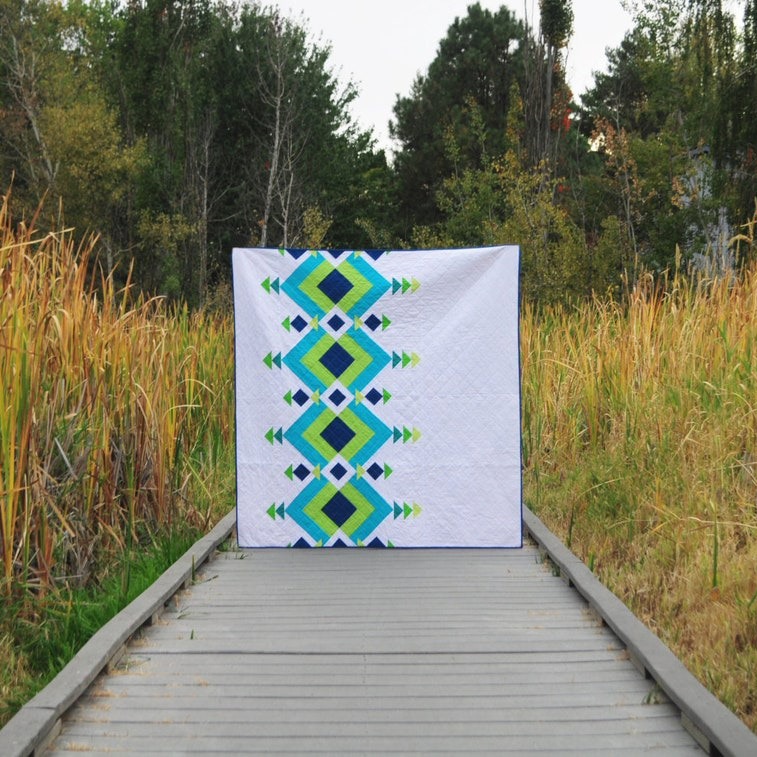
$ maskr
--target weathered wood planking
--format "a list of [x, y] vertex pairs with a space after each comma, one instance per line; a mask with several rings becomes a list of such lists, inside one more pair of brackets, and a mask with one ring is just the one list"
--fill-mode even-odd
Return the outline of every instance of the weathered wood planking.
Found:
[[102, 675], [66, 717], [51, 754], [61, 755], [93, 751], [151, 754], [288, 754], [473, 753], [634, 754], [649, 750], [670, 755], [703, 753], [681, 724], [679, 711], [657, 694], [656, 685], [638, 673], [620, 640], [596, 619], [580, 596], [543, 564], [535, 546], [519, 550], [269, 550], [222, 553], [204, 568], [198, 583], [178, 596], [178, 602], [129, 646], [129, 654], [111, 675]]

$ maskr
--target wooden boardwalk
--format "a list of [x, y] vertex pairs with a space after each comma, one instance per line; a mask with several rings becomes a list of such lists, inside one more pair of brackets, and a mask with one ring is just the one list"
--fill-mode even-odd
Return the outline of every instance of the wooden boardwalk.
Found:
[[680, 713], [636, 670], [620, 640], [592, 614], [584, 600], [545, 564], [535, 546], [517, 550], [267, 550], [220, 553], [205, 565], [194, 586], [180, 593], [160, 619], [129, 644], [128, 654], [111, 673], [101, 675], [63, 719], [62, 730], [50, 749], [53, 755], [93, 752], [155, 754], [323, 754], [444, 753], [638, 754], [648, 751], [671, 755], [703, 753], [681, 724]]

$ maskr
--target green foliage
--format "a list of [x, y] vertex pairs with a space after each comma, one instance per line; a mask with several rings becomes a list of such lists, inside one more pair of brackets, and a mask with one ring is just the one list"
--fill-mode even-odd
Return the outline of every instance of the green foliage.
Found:
[[[504, 138], [512, 85], [522, 73], [521, 44], [522, 26], [506, 6], [492, 13], [476, 3], [468, 7], [466, 16], [456, 19], [449, 28], [427, 73], [417, 78], [409, 96], [397, 98], [394, 108], [394, 119], [390, 125], [391, 134], [401, 145], [394, 162], [399, 184], [400, 211], [403, 217], [403, 231], [418, 223], [427, 224], [441, 218], [434, 196], [445, 179], [454, 169], [477, 168], [480, 154], [479, 134], [471, 131], [465, 112], [471, 99], [481, 108], [487, 152], [495, 155], [504, 148]], [[444, 146], [445, 135], [451, 129], [459, 149], [457, 165], [453, 165]]]
[[540, 26], [543, 35], [551, 46], [558, 48], [564, 47], [572, 33], [573, 14], [570, 0], [540, 0], [539, 4], [540, 10]]
[[16, 602], [8, 601], [0, 605], [0, 630], [11, 634], [14, 653], [24, 659], [25, 678], [20, 682], [16, 682], [0, 700], [0, 724], [10, 718], [21, 705], [45, 686], [64, 667], [95, 632], [146, 589], [186, 551], [202, 534], [197, 528], [177, 526], [158, 535], [137, 549], [131, 549], [101, 567], [99, 585], [84, 587], [65, 586], [59, 591], [53, 592], [38, 602], [33, 616], [29, 617], [28, 611], [18, 607]]

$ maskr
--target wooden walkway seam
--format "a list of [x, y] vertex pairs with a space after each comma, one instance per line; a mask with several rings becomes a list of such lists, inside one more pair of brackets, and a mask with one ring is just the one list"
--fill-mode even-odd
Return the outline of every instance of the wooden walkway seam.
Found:
[[[144, 593], [99, 631], [51, 684], [25, 705], [0, 733], [0, 755], [44, 754], [50, 745], [55, 756], [87, 751], [158, 753], [504, 753], [636, 753], [649, 750], [675, 754], [757, 755], [757, 738], [738, 718], [706, 691], [667, 648], [525, 507], [523, 525], [553, 569], [537, 564], [537, 547], [514, 550], [273, 550], [212, 554], [234, 529], [233, 510]], [[197, 570], [203, 564], [203, 577], [186, 592]]]

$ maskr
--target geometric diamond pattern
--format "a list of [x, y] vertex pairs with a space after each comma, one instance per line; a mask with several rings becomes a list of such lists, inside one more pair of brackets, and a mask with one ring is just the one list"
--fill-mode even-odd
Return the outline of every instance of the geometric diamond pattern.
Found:
[[383, 444], [392, 437], [392, 431], [363, 405], [352, 402], [337, 415], [330, 407], [316, 404], [311, 405], [283, 435], [284, 439], [294, 446], [297, 451], [313, 465], [324, 466], [339, 454], [353, 466], [362, 465], [375, 455]]
[[288, 505], [282, 504], [278, 515], [296, 523], [312, 542], [303, 537], [292, 540], [296, 546], [363, 544], [384, 546], [380, 539], [370, 538], [374, 529], [395, 512], [371, 483], [390, 476], [392, 470], [375, 459], [381, 448], [393, 439], [393, 431], [370, 408], [392, 396], [374, 387], [364, 396], [363, 392], [392, 361], [392, 355], [386, 352], [366, 329], [378, 332], [390, 324], [388, 319], [367, 313], [386, 292], [391, 294], [392, 284], [358, 253], [325, 256], [314, 250], [291, 255], [299, 263], [286, 279], [268, 285], [292, 301], [310, 320], [298, 315], [287, 322], [300, 336], [285, 355], [277, 354], [276, 366], [290, 370], [302, 386], [285, 397], [290, 407], [296, 407], [301, 415], [285, 430], [279, 429], [279, 441], [287, 441], [310, 465], [290, 466], [286, 473], [292, 482], [302, 481], [303, 488]]
[[361, 330], [350, 331], [337, 339], [322, 330], [313, 329], [283, 357], [283, 363], [305, 384], [313, 391], [317, 390], [323, 393], [334, 381], [339, 380], [343, 386], [352, 391], [361, 390], [375, 379], [379, 372], [390, 363], [391, 358], [385, 351]]
[[386, 292], [391, 288], [391, 283], [383, 277], [370, 265], [361, 258], [351, 257], [341, 262], [336, 268], [319, 253], [308, 257], [281, 285], [281, 290], [312, 317], [322, 317], [336, 305], [349, 317], [360, 316], [367, 310]]

